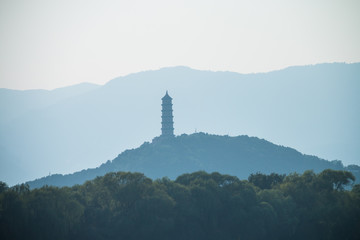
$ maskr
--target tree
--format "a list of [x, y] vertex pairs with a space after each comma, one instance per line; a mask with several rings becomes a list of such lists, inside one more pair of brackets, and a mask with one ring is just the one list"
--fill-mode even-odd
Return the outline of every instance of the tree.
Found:
[[344, 186], [345, 187], [356, 180], [354, 176], [351, 172], [338, 170], [326, 169], [319, 174], [319, 177], [320, 181], [330, 189], [340, 190], [344, 190]]
[[270, 189], [275, 185], [282, 183], [285, 177], [285, 174], [281, 175], [280, 174], [272, 173], [269, 175], [264, 174], [257, 172], [256, 174], [252, 174], [248, 177], [248, 181], [258, 187], [262, 189]]
[[8, 185], [4, 182], [0, 181], [0, 194], [8, 189]]

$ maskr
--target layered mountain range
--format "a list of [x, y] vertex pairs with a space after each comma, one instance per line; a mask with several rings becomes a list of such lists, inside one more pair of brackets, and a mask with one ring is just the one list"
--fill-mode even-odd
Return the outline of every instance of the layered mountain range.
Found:
[[190, 134], [197, 132], [206, 132], [216, 135], [227, 135], [232, 136], [247, 135], [265, 139], [279, 145], [289, 146], [305, 154], [314, 155], [327, 160], [341, 160], [344, 165], [360, 164], [360, 126], [360, 109], [357, 105], [360, 101], [360, 64], [333, 63], [308, 66], [293, 67], [267, 73], [245, 74], [230, 72], [216, 72], [195, 70], [187, 67], [172, 67], [132, 74], [114, 79], [102, 86], [90, 84], [83, 84], [50, 91], [42, 90], [31, 90], [23, 91], [0, 89], [0, 179], [11, 185], [55, 174], [69, 174], [84, 169], [97, 167], [126, 150], [135, 148], [160, 135], [161, 98], [167, 90], [173, 98], [174, 120], [175, 135]]

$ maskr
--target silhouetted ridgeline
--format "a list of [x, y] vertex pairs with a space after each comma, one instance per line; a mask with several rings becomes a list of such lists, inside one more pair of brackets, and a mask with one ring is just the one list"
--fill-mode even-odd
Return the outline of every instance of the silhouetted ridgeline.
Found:
[[[301, 174], [291, 174], [287, 176], [275, 174], [266, 175], [262, 174], [250, 175], [248, 180], [241, 181], [237, 177], [215, 173], [209, 174], [202, 171], [179, 176], [175, 181], [165, 178], [153, 181], [142, 174], [125, 172], [109, 173], [104, 176], [70, 188], [44, 187], [30, 191], [25, 184], [9, 188], [0, 181], [0, 239], [65, 239], [108, 240], [117, 239], [136, 240], [143, 239], [170, 240], [232, 240], [236, 239], [255, 240], [299, 240], [338, 239], [357, 240], [360, 235], [360, 185], [354, 185], [350, 192], [343, 189], [354, 181], [354, 177], [350, 172], [330, 170], [329, 169], [317, 174], [309, 170]], [[266, 153], [267, 147], [274, 148], [271, 144], [259, 141]], [[213, 137], [207, 141], [216, 142], [225, 138]], [[202, 135], [184, 137], [197, 141]], [[247, 137], [239, 137], [238, 141]], [[279, 152], [285, 150], [280, 148]]]
[[235, 137], [211, 135], [203, 133], [197, 133], [189, 135], [184, 134], [170, 139], [155, 138], [151, 143], [146, 142], [138, 148], [125, 151], [112, 161], [108, 161], [97, 168], [84, 170], [71, 174], [66, 175], [56, 174], [32, 181], [28, 182], [31, 188], [37, 188], [45, 185], [62, 186], [71, 186], [75, 184], [81, 184], [98, 176], [102, 176], [109, 172], [123, 171], [140, 172], [153, 179], [167, 177], [173, 179], [182, 174], [202, 170], [209, 172], [217, 172], [234, 175], [241, 179], [245, 179], [252, 173], [260, 172], [266, 174], [273, 173], [286, 174], [296, 172], [301, 173], [307, 170], [313, 170], [319, 172], [325, 169], [344, 170], [351, 171], [359, 181], [360, 167], [355, 165], [344, 167], [340, 161], [327, 161], [314, 156], [305, 155], [291, 148], [287, 147], [279, 146], [265, 140], [254, 137], [242, 136]]

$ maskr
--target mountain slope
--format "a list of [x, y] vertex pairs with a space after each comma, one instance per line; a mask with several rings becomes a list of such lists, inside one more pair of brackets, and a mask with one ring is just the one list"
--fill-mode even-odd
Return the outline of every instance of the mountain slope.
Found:
[[[243, 136], [233, 137], [212, 135], [201, 133], [188, 135], [184, 134], [183, 135], [168, 139], [159, 137], [155, 138], [151, 143], [146, 142], [137, 149], [127, 150], [120, 154], [114, 159], [103, 164], [99, 167], [94, 169], [89, 169], [67, 175], [63, 175], [57, 174], [28, 182], [31, 188], [36, 188], [44, 185], [67, 186], [71, 186], [75, 184], [81, 184], [86, 181], [105, 174], [108, 172], [121, 171], [141, 172], [152, 178], [156, 178], [169, 177], [173, 179], [182, 174], [202, 170], [209, 172], [218, 172], [237, 176], [241, 179], [245, 179], [252, 173], [260, 172], [269, 174], [273, 172], [280, 173], [302, 172], [309, 169], [319, 172], [325, 169], [345, 170], [341, 162], [337, 161], [327, 161], [314, 156], [304, 155], [294, 149], [273, 144], [265, 140], [253, 137]], [[360, 168], [354, 165], [352, 171], [358, 177]]]
[[[39, 131], [28, 133], [28, 129], [33, 129], [37, 126], [45, 126], [48, 124], [46, 120], [42, 121], [38, 119], [28, 122], [29, 116], [36, 116], [51, 106], [88, 92], [92, 91], [99, 87], [98, 85], [89, 83], [82, 83], [76, 85], [60, 88], [53, 90], [25, 90], [25, 91], [6, 89], [0, 89], [0, 179], [12, 184], [20, 182], [33, 177], [35, 158], [33, 152], [37, 149], [41, 150], [45, 144], [42, 139], [37, 138]], [[40, 161], [36, 168], [44, 164]], [[44, 157], [39, 159], [44, 161]], [[14, 126], [13, 130], [10, 126]]]

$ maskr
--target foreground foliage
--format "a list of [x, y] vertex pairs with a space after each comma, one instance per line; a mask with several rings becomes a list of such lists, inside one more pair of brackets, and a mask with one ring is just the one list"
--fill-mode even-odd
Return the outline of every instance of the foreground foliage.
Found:
[[5, 183], [0, 183], [0, 239], [7, 239], [357, 239], [360, 235], [360, 185], [354, 185], [351, 190], [343, 190], [356, 179], [351, 173], [343, 171], [326, 170], [318, 174], [308, 170], [301, 175], [297, 174], [283, 175], [274, 174], [266, 175], [259, 173], [250, 175], [249, 181], [241, 181], [237, 177], [215, 173], [198, 172], [181, 175], [174, 182], [167, 178], [153, 181], [142, 174], [125, 172], [110, 173], [81, 185], [60, 188], [47, 186], [29, 191], [28, 185], [20, 185], [9, 189]]

